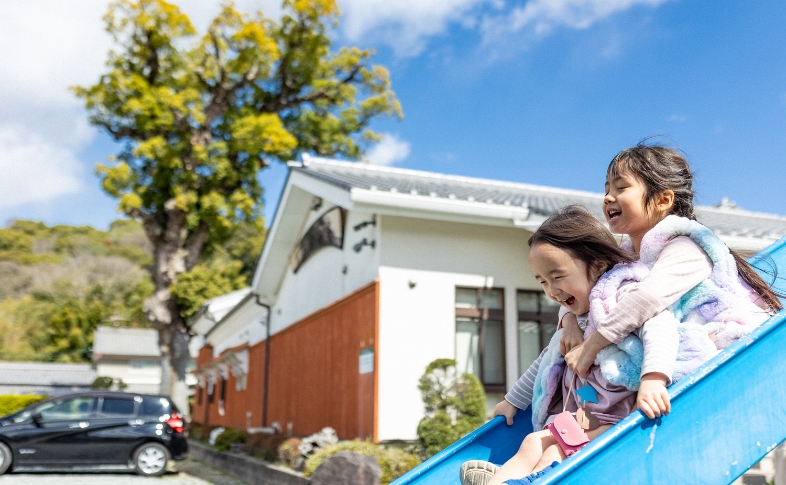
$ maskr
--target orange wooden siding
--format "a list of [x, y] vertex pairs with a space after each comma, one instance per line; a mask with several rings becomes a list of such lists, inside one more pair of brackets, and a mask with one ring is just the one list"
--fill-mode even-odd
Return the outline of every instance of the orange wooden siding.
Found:
[[[249, 348], [249, 370], [246, 380], [246, 388], [240, 391], [236, 391], [236, 378], [230, 371], [226, 387], [226, 394], [224, 402], [224, 415], [219, 414], [219, 404], [221, 385], [220, 379], [215, 383], [213, 402], [208, 404], [207, 387], [194, 389], [196, 393], [202, 392], [201, 405], [197, 396], [195, 396], [192, 417], [192, 421], [212, 427], [220, 426], [241, 429], [261, 426], [262, 410], [263, 367], [265, 347], [264, 341]], [[199, 368], [212, 361], [212, 347], [206, 346], [201, 349], [197, 362]], [[202, 353], [209, 349], [209, 358]], [[208, 416], [205, 415], [205, 405], [208, 405]]]
[[[367, 285], [272, 336], [270, 342], [269, 396], [266, 427], [278, 423], [284, 433], [291, 422], [294, 435], [310, 435], [327, 426], [334, 428], [341, 439], [349, 439], [358, 437], [376, 440], [377, 353], [379, 285], [376, 281]], [[262, 391], [265, 345], [264, 340], [249, 349], [249, 371], [246, 391], [235, 391], [235, 377], [230, 374], [227, 386], [223, 417], [219, 414], [220, 380], [216, 383], [213, 402], [208, 405], [208, 416], [205, 415], [205, 406], [208, 402], [206, 388], [202, 390], [202, 403], [195, 397], [192, 420], [210, 427], [221, 426], [245, 429], [249, 424], [245, 413], [252, 412], [251, 427], [261, 426]], [[374, 372], [359, 374], [360, 350], [372, 347], [374, 354]], [[203, 347], [197, 360], [198, 368], [212, 362], [212, 349]]]
[[334, 428], [341, 439], [349, 439], [357, 437], [375, 439], [375, 390], [376, 362], [372, 373], [359, 374], [359, 358], [361, 349], [373, 347], [376, 360], [377, 348], [376, 344], [378, 281], [364, 287], [271, 337], [270, 354], [270, 378], [268, 408], [268, 426], [277, 421], [285, 431], [288, 423], [292, 423], [293, 433], [299, 435], [312, 434], [327, 426]]

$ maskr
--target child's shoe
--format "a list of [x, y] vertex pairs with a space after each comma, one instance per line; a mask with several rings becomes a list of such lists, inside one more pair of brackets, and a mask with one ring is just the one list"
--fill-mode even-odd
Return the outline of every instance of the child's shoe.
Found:
[[499, 468], [497, 465], [483, 460], [470, 460], [461, 465], [460, 473], [461, 485], [486, 485]]
[[516, 479], [508, 480], [503, 483], [506, 485], [527, 485], [535, 482], [545, 474], [545, 473], [559, 464], [560, 463], [556, 461], [551, 464], [545, 467], [541, 470], [533, 473], [521, 479]]

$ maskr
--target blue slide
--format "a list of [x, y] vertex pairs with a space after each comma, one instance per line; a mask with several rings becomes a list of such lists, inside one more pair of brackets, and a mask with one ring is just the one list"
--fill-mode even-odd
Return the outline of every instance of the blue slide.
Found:
[[[666, 484], [671, 485], [730, 484], [786, 438], [786, 323], [786, 308], [745, 337], [726, 349], [687, 377], [669, 388], [673, 411], [666, 417], [652, 421], [638, 411], [632, 414], [540, 479], [537, 485], [564, 484]], [[517, 412], [512, 426], [507, 426], [502, 416], [495, 418], [393, 482], [391, 485], [459, 485], [459, 467], [466, 460], [479, 459], [501, 464], [512, 456], [531, 427], [530, 409]], [[786, 278], [786, 237], [754, 256], [752, 263], [765, 268], [768, 260], [778, 268], [779, 282]], [[786, 284], [775, 284], [780, 293], [786, 293]], [[768, 282], [772, 276], [763, 275]], [[762, 264], [754, 261], [762, 257]]]

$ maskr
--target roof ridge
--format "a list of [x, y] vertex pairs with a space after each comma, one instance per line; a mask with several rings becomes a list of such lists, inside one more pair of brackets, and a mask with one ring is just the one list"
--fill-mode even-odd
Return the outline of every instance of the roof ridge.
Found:
[[481, 182], [495, 186], [536, 190], [547, 190], [562, 194], [590, 196], [604, 196], [599, 192], [594, 192], [576, 189], [569, 189], [565, 188], [492, 179], [448, 174], [421, 170], [382, 166], [359, 162], [345, 161], [316, 157], [310, 157], [303, 163], [289, 165], [308, 170], [309, 166], [314, 163], [378, 172], [385, 173], [393, 173], [405, 175], [415, 175], [440, 180], [476, 183]]
[[[410, 175], [438, 180], [471, 183], [477, 183], [481, 182], [492, 186], [542, 191], [546, 191], [556, 194], [595, 197], [603, 197], [603, 193], [576, 189], [570, 189], [558, 187], [475, 177], [447, 174], [422, 170], [375, 165], [365, 162], [347, 161], [320, 157], [310, 156], [304, 158], [303, 162], [289, 162], [290, 167], [303, 169], [307, 172], [310, 165], [315, 164], [333, 166], [372, 172]], [[781, 221], [786, 221], [786, 216], [763, 212], [751, 211], [741, 208], [721, 208], [710, 205], [695, 205], [696, 209], [721, 214], [751, 216], [771, 219]]]
[[786, 216], [776, 214], [754, 211], [752, 211], [738, 207], [734, 208], [725, 208], [714, 206], [709, 206], [697, 205], [696, 208], [722, 214], [746, 216], [753, 216], [778, 220], [782, 221], [786, 221]]

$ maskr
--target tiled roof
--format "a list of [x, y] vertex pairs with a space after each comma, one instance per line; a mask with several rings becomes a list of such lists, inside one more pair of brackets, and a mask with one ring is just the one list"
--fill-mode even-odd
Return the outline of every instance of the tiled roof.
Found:
[[[577, 203], [585, 206], [602, 219], [601, 209], [603, 197], [601, 193], [486, 179], [450, 175], [414, 170], [378, 166], [361, 163], [312, 158], [305, 159], [303, 164], [290, 164], [291, 170], [302, 173], [347, 190], [357, 189], [382, 191], [501, 205], [528, 207], [531, 212], [546, 216], [564, 205]], [[762, 239], [774, 241], [786, 235], [786, 217], [777, 215], [752, 212], [733, 207], [696, 206], [697, 219], [718, 234], [737, 237]]]
[[125, 328], [120, 328], [104, 326], [99, 326], [95, 332], [93, 348], [94, 361], [105, 355], [136, 357], [158, 357], [161, 355], [158, 343], [158, 333], [153, 329]]

